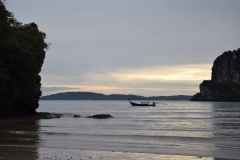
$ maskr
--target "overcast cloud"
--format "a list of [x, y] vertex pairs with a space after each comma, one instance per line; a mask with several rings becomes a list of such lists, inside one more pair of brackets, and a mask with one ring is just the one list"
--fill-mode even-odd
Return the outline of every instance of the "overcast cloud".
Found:
[[[99, 92], [107, 94], [115, 93], [138, 94], [147, 96], [154, 95], [193, 94], [197, 92], [199, 84], [202, 80], [211, 78], [211, 67], [215, 58], [225, 51], [240, 48], [240, 12], [239, 8], [240, 4], [239, 0], [154, 0], [72, 0], [68, 1], [64, 0], [6, 0], [6, 5], [8, 10], [14, 13], [16, 18], [20, 21], [26, 23], [34, 22], [38, 24], [39, 28], [47, 34], [47, 41], [52, 44], [49, 51], [47, 51], [46, 59], [41, 74], [43, 87], [43, 95], [70, 90], [88, 91]], [[55, 87], [54, 90], [45, 89], [48, 87]]]

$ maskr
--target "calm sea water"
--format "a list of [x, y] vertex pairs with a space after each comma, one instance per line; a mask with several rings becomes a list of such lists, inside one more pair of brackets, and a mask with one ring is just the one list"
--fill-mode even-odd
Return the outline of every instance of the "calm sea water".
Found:
[[[154, 101], [160, 103], [155, 107], [131, 107], [127, 101], [40, 101], [40, 106], [37, 112], [44, 112], [67, 113], [63, 118], [57, 119], [43, 120], [39, 121], [40, 147], [51, 147], [73, 149], [84, 149], [106, 151], [112, 151], [159, 154], [180, 155], [202, 156], [211, 157], [240, 159], [240, 103], [208, 102], [169, 101]], [[101, 120], [85, 118], [84, 117], [102, 113], [111, 114], [115, 118]], [[73, 118], [71, 114], [80, 114], [83, 118]]]

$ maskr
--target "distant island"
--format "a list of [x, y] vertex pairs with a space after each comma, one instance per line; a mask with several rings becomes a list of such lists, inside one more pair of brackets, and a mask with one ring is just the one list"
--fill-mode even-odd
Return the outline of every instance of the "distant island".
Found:
[[211, 80], [204, 80], [200, 85], [200, 93], [195, 94], [191, 99], [193, 101], [240, 101], [240, 49], [237, 50], [225, 52], [217, 58], [214, 62], [212, 69], [212, 76]]
[[67, 92], [63, 93], [59, 93], [41, 97], [40, 100], [125, 100], [129, 99], [134, 100], [191, 100], [189, 99], [193, 96], [183, 95], [165, 96], [155, 96], [147, 97], [135, 95], [131, 95], [117, 94], [106, 95], [98, 93], [88, 92]]

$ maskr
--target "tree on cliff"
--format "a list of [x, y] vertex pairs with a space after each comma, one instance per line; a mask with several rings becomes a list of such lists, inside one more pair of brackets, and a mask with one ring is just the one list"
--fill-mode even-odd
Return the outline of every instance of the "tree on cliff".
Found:
[[24, 113], [31, 114], [35, 113], [35, 109], [38, 107], [38, 103], [41, 93], [40, 89], [41, 85], [41, 78], [39, 75], [45, 56], [45, 49], [49, 46], [45, 43], [46, 33], [39, 31], [38, 26], [34, 23], [27, 24], [23, 24], [15, 19], [13, 13], [7, 11], [4, 4], [2, 0], [0, 0], [0, 113]]

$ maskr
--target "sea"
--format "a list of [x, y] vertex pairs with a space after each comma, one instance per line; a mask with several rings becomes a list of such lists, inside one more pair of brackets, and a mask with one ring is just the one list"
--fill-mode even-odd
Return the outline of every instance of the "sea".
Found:
[[[30, 134], [37, 142], [33, 145], [38, 147], [36, 159], [44, 159], [46, 154], [52, 149], [57, 149], [51, 152], [52, 157], [59, 155], [66, 156], [77, 155], [79, 150], [84, 154], [89, 155], [89, 159], [111, 159], [208, 159], [240, 159], [240, 102], [202, 102], [180, 101], [154, 101], [158, 105], [154, 107], [134, 107], [130, 105], [128, 101], [100, 100], [41, 100], [37, 112], [63, 113], [63, 118], [43, 119], [28, 126], [35, 125], [34, 129], [28, 132], [23, 132]], [[104, 119], [99, 119], [85, 118], [96, 114], [110, 114], [114, 118]], [[16, 129], [18, 134], [22, 133], [20, 127]], [[81, 118], [74, 118], [73, 115], [81, 115]], [[30, 147], [33, 143], [26, 143]], [[101, 153], [102, 157], [95, 153]], [[26, 144], [22, 143], [23, 147]]]
[[[155, 154], [172, 155], [178, 155], [204, 157], [210, 157], [232, 159], [240, 159], [240, 103], [236, 102], [232, 103], [228, 102], [202, 102], [180, 101], [154, 101], [159, 104], [154, 107], [132, 107], [128, 101], [109, 101], [103, 100], [97, 101], [91, 100], [71, 101], [57, 101], [53, 100], [45, 101], [41, 100], [38, 112], [62, 113], [66, 115], [62, 118], [46, 120], [41, 120], [39, 125], [41, 134], [41, 141], [40, 146], [45, 147], [52, 147], [56, 146], [62, 148], [89, 150], [110, 151]], [[96, 114], [110, 114], [114, 118], [106, 119], [96, 119], [84, 118]], [[73, 118], [72, 114], [77, 114], [83, 116], [80, 118]]]

